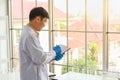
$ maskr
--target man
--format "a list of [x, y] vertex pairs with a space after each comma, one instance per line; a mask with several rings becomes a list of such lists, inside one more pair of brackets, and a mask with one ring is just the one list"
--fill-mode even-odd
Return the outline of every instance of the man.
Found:
[[48, 76], [47, 65], [45, 65], [51, 61], [51, 60], [55, 59], [56, 61], [60, 60], [63, 56], [62, 51], [62, 49], [60, 45], [55, 46], [52, 51], [47, 52], [46, 53], [43, 49], [39, 41], [39, 37], [38, 39], [39, 34], [38, 31], [39, 31], [44, 27], [46, 22], [49, 17], [48, 13], [47, 12], [44, 8], [40, 7], [36, 7], [34, 8], [30, 11], [29, 18], [29, 23], [25, 26], [24, 26], [21, 36], [19, 46], [20, 62], [20, 80], [48, 80]]

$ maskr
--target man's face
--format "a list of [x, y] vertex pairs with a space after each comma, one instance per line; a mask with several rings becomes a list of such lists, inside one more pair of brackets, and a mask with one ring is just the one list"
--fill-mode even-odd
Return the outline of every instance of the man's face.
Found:
[[44, 27], [47, 22], [47, 18], [45, 18], [41, 19], [41, 17], [37, 17], [36, 20], [36, 30], [39, 31]]

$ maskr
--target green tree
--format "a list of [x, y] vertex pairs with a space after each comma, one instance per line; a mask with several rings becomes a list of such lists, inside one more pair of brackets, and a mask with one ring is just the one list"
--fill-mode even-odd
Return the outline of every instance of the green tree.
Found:
[[[87, 55], [87, 67], [92, 69], [96, 69], [97, 68], [97, 64], [98, 58], [97, 59], [98, 45], [95, 43], [90, 43], [89, 46], [89, 53]], [[85, 67], [85, 57], [83, 57], [81, 58], [69, 60], [69, 66], [78, 66], [78, 67], [79, 68], [74, 71], [79, 72], [81, 73], [83, 68]], [[66, 73], [67, 71], [67, 67], [62, 67], [62, 73]], [[69, 67], [68, 70], [68, 71], [72, 71], [72, 68], [74, 67]], [[66, 64], [68, 63], [63, 63]]]
[[98, 57], [98, 53], [97, 55], [98, 51], [98, 45], [95, 43], [90, 43], [89, 46], [89, 50], [90, 52], [88, 54], [88, 60], [91, 60], [96, 62], [97, 64]]

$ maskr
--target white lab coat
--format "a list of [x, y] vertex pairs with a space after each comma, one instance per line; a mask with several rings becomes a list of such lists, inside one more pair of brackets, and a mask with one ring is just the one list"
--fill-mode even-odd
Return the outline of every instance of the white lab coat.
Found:
[[33, 29], [28, 26], [25, 26], [22, 32], [20, 40], [19, 48], [20, 64], [20, 80], [48, 80], [49, 76], [48, 78], [47, 63], [49, 63], [56, 55], [57, 54], [53, 51], [47, 52], [43, 51], [42, 47], [41, 46], [40, 42], [37, 36], [37, 35]]

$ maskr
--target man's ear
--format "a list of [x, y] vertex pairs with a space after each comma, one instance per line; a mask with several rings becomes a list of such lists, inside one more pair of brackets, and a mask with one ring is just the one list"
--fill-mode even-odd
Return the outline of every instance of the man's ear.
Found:
[[36, 22], [39, 22], [41, 19], [38, 15], [35, 19]]

